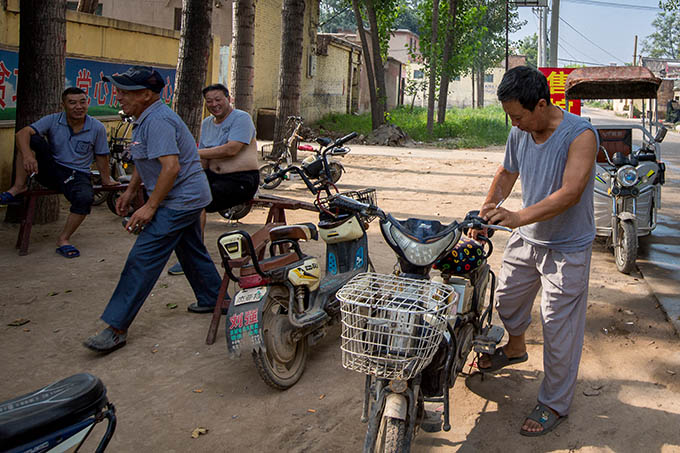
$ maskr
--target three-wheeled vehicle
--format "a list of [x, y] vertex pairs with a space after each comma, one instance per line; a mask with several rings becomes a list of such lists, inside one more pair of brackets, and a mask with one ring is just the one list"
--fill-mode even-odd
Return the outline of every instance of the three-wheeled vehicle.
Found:
[[[638, 237], [649, 235], [657, 225], [657, 212], [661, 205], [661, 187], [664, 183], [665, 166], [661, 159], [661, 143], [667, 131], [658, 121], [657, 92], [661, 82], [649, 69], [642, 67], [594, 67], [580, 68], [571, 72], [566, 80], [565, 93], [566, 100], [581, 99], [642, 99], [642, 124], [625, 124], [595, 125], [599, 136], [600, 146], [597, 157], [594, 196], [595, 223], [597, 236], [606, 237], [608, 246], [613, 248], [617, 269], [623, 273], [629, 273], [635, 266], [638, 247]], [[641, 135], [640, 146], [633, 145], [633, 134], [638, 130]]]

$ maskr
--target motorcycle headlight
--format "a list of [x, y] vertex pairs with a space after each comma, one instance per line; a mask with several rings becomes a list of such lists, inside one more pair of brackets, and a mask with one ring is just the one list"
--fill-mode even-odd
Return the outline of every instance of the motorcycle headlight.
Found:
[[426, 244], [420, 243], [411, 239], [396, 228], [392, 226], [389, 230], [390, 235], [399, 248], [401, 249], [406, 259], [411, 263], [417, 266], [426, 266], [432, 264], [445, 249], [450, 246], [451, 242], [456, 239], [457, 230], [453, 231], [442, 238], [434, 242]]
[[626, 187], [630, 187], [636, 184], [638, 177], [636, 169], [629, 165], [627, 165], [620, 168], [617, 172], [617, 180], [622, 186]]

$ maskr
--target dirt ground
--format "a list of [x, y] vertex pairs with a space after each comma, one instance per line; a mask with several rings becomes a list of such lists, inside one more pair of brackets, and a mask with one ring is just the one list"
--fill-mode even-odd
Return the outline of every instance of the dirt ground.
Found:
[[[106, 357], [93, 354], [80, 343], [103, 326], [98, 319], [112, 293], [134, 238], [123, 231], [119, 219], [104, 206], [96, 208], [73, 239], [83, 255], [70, 261], [56, 255], [54, 241], [62, 223], [34, 226], [29, 256], [18, 257], [13, 247], [19, 226], [0, 223], [1, 258], [0, 307], [0, 400], [12, 397], [83, 370], [99, 376], [107, 386], [109, 398], [117, 407], [118, 427], [109, 449], [114, 452], [259, 451], [313, 452], [360, 452], [366, 427], [360, 420], [364, 375], [342, 369], [338, 325], [311, 352], [305, 373], [298, 384], [284, 393], [265, 386], [248, 356], [234, 362], [227, 357], [223, 326], [214, 346], [204, 344], [210, 316], [190, 314], [184, 308], [195, 299], [185, 278], [163, 274], [129, 331], [128, 346]], [[578, 451], [583, 452], [680, 452], [680, 358], [678, 339], [640, 274], [623, 275], [616, 271], [611, 253], [597, 240], [594, 247], [585, 343], [575, 398], [569, 419], [553, 433], [531, 440], [517, 434], [524, 417], [532, 409], [542, 375], [542, 339], [537, 304], [529, 333], [529, 361], [481, 382], [479, 375], [458, 379], [452, 393], [452, 431], [417, 435], [413, 451], [508, 452]], [[363, 147], [343, 159], [347, 172], [338, 184], [341, 190], [376, 187], [380, 206], [397, 217], [420, 216], [451, 221], [480, 206], [502, 154], [501, 147], [479, 151], [435, 151], [425, 154], [407, 150]], [[236, 227], [215, 215], [209, 216], [205, 241], [217, 264], [216, 236], [235, 227], [254, 231], [265, 221], [266, 211], [257, 208]], [[390, 272], [395, 260], [374, 223], [369, 230], [370, 254], [379, 272]], [[287, 182], [272, 193], [311, 201], [311, 196], [300, 183]], [[492, 267], [497, 271], [508, 234], [496, 234]], [[289, 211], [288, 221], [316, 221], [313, 212]], [[305, 244], [308, 253], [322, 255], [322, 243]], [[206, 427], [209, 431], [195, 440], [190, 436], [195, 427]], [[7, 325], [18, 317], [31, 320], [18, 328]], [[520, 205], [518, 191], [506, 204], [509, 209]], [[169, 310], [168, 302], [180, 306]]]

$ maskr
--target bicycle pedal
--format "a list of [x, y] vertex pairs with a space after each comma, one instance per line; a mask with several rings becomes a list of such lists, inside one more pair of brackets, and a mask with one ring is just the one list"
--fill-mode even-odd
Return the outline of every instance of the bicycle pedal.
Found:
[[499, 326], [491, 326], [486, 333], [476, 336], [473, 341], [473, 347], [475, 352], [482, 354], [494, 354], [497, 346], [502, 339], [505, 332], [503, 328]]

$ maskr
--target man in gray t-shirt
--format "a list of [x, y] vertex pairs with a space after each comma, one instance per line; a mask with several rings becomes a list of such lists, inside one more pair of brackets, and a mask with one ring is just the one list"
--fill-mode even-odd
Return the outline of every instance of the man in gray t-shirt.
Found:
[[[497, 95], [513, 124], [507, 143], [504, 161], [496, 173], [480, 213], [491, 224], [497, 224], [516, 229], [507, 244], [495, 294], [497, 311], [509, 335], [509, 341], [494, 354], [483, 356], [477, 365], [481, 372], [494, 372], [506, 366], [528, 361], [525, 333], [531, 321], [531, 309], [538, 290], [542, 288], [541, 311], [543, 330], [543, 356], [545, 377], [540, 387], [537, 404], [523, 423], [519, 433], [528, 436], [539, 436], [552, 430], [566, 418], [574, 393], [584, 336], [585, 320], [592, 241], [595, 234], [593, 207], [594, 164], [597, 150], [597, 136], [589, 122], [550, 103], [550, 93], [545, 76], [535, 69], [523, 66], [511, 69], [504, 76]], [[518, 177], [522, 185], [522, 208], [515, 211], [499, 206], [509, 196]]]
[[[205, 212], [219, 212], [251, 200], [256, 194], [259, 184], [259, 175], [257, 159], [257, 147], [255, 126], [248, 112], [232, 108], [228, 90], [222, 83], [206, 86], [202, 91], [207, 108], [211, 115], [204, 119], [202, 123], [198, 152], [208, 180], [213, 200], [205, 209], [201, 219], [203, 229], [206, 221]], [[169, 268], [168, 273], [172, 275], [183, 275], [182, 266], [178, 263]]]

